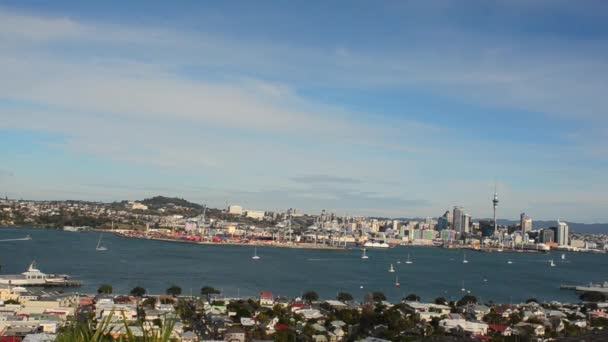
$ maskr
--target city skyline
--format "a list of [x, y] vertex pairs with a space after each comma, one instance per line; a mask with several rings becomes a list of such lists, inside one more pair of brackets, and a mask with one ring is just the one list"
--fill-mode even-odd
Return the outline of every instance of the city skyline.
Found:
[[229, 5], [186, 2], [181, 7], [145, 2], [92, 4], [61, 0], [50, 5], [7, 1], [0, 5], [0, 98], [0, 196], [38, 200], [73, 199], [109, 201], [147, 198], [162, 193], [221, 208], [228, 204], [270, 210], [291, 207], [314, 213], [326, 208], [339, 214], [396, 217], [436, 217], [458, 205], [474, 217], [491, 218], [495, 178], [500, 199], [496, 217], [517, 220], [523, 211], [534, 220], [563, 220], [587, 223], [608, 222], [605, 173], [608, 169], [608, 141], [604, 74], [608, 69], [608, 4], [593, 0], [582, 6], [564, 1], [469, 2], [387, 3], [381, 7], [363, 3], [290, 5], [242, 3], [238, 11]]

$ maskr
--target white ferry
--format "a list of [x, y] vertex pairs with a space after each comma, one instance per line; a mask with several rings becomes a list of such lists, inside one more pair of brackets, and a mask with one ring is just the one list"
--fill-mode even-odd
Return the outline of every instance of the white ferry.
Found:
[[68, 281], [69, 277], [66, 275], [62, 275], [46, 274], [37, 269], [35, 262], [32, 262], [28, 268], [27, 271], [17, 275], [0, 275], [0, 284], [6, 285], [19, 286], [54, 286], [69, 285], [70, 281]]
[[366, 241], [364, 245], [365, 248], [390, 248], [390, 246], [388, 243], [384, 242], [380, 242]]

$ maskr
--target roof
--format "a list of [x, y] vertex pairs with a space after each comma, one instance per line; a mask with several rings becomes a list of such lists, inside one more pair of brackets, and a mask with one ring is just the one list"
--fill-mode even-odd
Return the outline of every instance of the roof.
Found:
[[489, 328], [493, 330], [498, 332], [502, 332], [506, 331], [509, 327], [505, 325], [491, 324], [489, 324]]
[[260, 298], [268, 299], [272, 299], [273, 297], [272, 293], [268, 292], [261, 292], [260, 294]]

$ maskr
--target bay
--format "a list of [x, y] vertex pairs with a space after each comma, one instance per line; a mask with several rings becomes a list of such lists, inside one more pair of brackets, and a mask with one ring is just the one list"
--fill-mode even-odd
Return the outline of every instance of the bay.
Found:
[[[583, 284], [608, 280], [608, 254], [566, 253], [566, 261], [561, 260], [561, 252], [542, 253], [496, 253], [466, 252], [467, 264], [462, 263], [464, 251], [429, 247], [398, 247], [386, 250], [374, 249], [368, 250], [369, 260], [361, 260], [361, 250], [335, 251], [258, 247], [257, 251], [262, 260], [252, 260], [253, 246], [216, 246], [122, 238], [109, 233], [103, 234], [103, 244], [108, 251], [95, 251], [99, 232], [67, 232], [52, 230], [25, 228], [2, 228], [0, 232], [0, 240], [18, 238], [30, 235], [33, 240], [0, 242], [0, 274], [22, 273], [34, 259], [43, 272], [67, 274], [82, 282], [84, 286], [71, 290], [83, 293], [94, 293], [101, 284], [112, 284], [115, 293], [128, 293], [134, 286], [143, 286], [150, 293], [159, 294], [173, 284], [180, 286], [185, 294], [197, 294], [202, 286], [208, 285], [221, 289], [226, 296], [255, 296], [262, 291], [269, 291], [277, 295], [296, 297], [309, 290], [317, 291], [323, 299], [334, 298], [338, 292], [349, 292], [359, 301], [369, 291], [381, 291], [393, 302], [413, 292], [428, 301], [440, 296], [455, 301], [468, 291], [484, 301], [507, 302], [520, 302], [532, 297], [545, 301], [577, 302], [577, 295], [572, 291], [558, 289], [561, 284]], [[388, 273], [391, 262], [396, 267], [396, 273]], [[414, 263], [405, 265], [408, 253]], [[400, 287], [395, 286], [395, 275], [399, 278]], [[551, 259], [555, 261], [556, 267], [548, 266]]]

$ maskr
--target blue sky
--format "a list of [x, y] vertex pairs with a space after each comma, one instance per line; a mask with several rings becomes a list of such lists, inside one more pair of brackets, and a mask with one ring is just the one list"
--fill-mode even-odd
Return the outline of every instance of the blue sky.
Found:
[[0, 192], [15, 198], [112, 200], [137, 199], [158, 194], [177, 196], [219, 207], [232, 202], [253, 209], [284, 209], [292, 206], [313, 213], [325, 209], [348, 215], [436, 216], [454, 205], [462, 205], [475, 217], [490, 217], [494, 180], [498, 182], [502, 217], [515, 218], [523, 210], [536, 219], [563, 219], [585, 222], [608, 222], [608, 96], [608, 2], [587, 0], [583, 5], [570, 1], [436, 1], [262, 2], [162, 2], [2, 1], [0, 10]]

